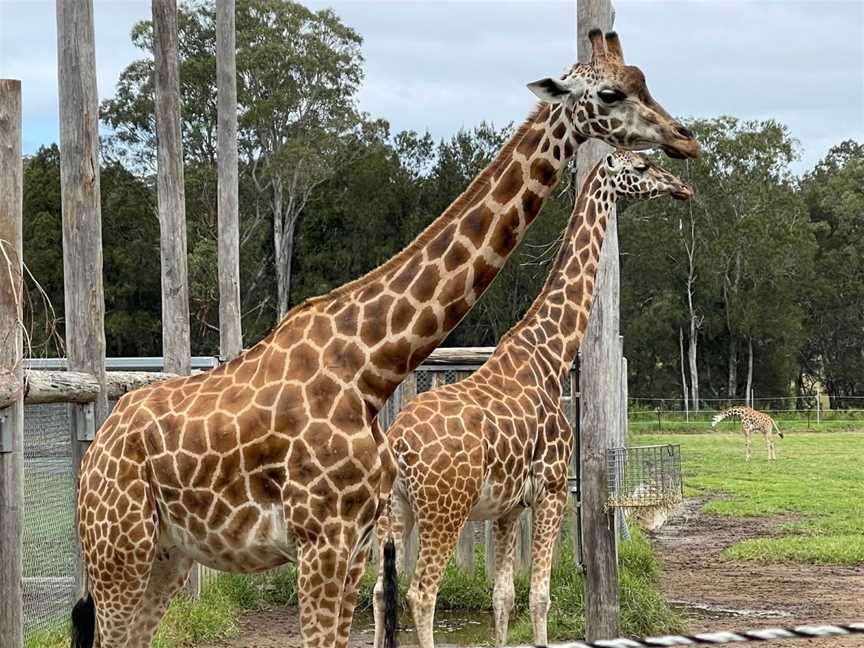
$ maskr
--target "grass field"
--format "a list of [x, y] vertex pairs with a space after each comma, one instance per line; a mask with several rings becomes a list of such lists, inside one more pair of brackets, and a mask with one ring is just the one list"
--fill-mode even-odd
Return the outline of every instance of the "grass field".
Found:
[[782, 439], [774, 438], [778, 460], [769, 464], [763, 438], [753, 437], [753, 459], [749, 464], [744, 461], [744, 437], [737, 429], [737, 423], [724, 423], [712, 434], [632, 434], [631, 444], [673, 443], [681, 444], [686, 496], [719, 495], [705, 506], [707, 512], [728, 516], [781, 517], [776, 537], [746, 541], [729, 548], [726, 557], [767, 563], [788, 561], [827, 564], [856, 565], [864, 561], [864, 432], [799, 432], [781, 424], [780, 428], [790, 432]]

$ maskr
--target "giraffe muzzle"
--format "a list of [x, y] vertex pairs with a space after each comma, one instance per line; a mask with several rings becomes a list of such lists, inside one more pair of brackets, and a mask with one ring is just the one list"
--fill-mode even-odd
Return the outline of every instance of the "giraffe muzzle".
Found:
[[693, 197], [693, 190], [689, 186], [685, 185], [681, 185], [680, 187], [677, 187], [670, 192], [670, 196], [675, 200], [686, 201]]

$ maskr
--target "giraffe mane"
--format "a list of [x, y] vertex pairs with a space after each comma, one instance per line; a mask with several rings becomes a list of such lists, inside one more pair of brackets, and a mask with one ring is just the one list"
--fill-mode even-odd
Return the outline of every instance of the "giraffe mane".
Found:
[[282, 322], [303, 310], [323, 302], [329, 301], [356, 290], [376, 280], [404, 262], [408, 258], [424, 247], [450, 223], [453, 217], [467, 207], [479, 196], [489, 191], [493, 177], [503, 166], [511, 161], [513, 152], [529, 130], [530, 130], [549, 105], [539, 102], [492, 161], [469, 186], [447, 208], [442, 215], [436, 218], [407, 246], [387, 261], [367, 273], [324, 294], [308, 298], [293, 308], [283, 317]]

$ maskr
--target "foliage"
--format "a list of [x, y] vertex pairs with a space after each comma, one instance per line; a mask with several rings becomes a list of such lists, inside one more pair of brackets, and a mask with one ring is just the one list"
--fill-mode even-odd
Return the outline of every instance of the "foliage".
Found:
[[[114, 356], [131, 356], [150, 355], [161, 347], [161, 295], [158, 229], [149, 188], [119, 164], [113, 163], [102, 168], [100, 178], [102, 218], [104, 287], [105, 291], [107, 354]], [[59, 155], [56, 145], [41, 148], [28, 161], [24, 176], [23, 227], [24, 257], [31, 279], [28, 283], [27, 317], [32, 334], [34, 355], [63, 355], [59, 343], [64, 315], [64, 303]], [[39, 286], [48, 299], [43, 299]]]
[[688, 259], [683, 246], [693, 227], [695, 251], [695, 314], [699, 321], [699, 379], [704, 396], [736, 397], [747, 384], [745, 353], [753, 342], [753, 378], [759, 393], [784, 394], [799, 376], [795, 358], [804, 341], [801, 288], [812, 280], [815, 242], [806, 211], [788, 166], [795, 158], [795, 143], [784, 126], [772, 121], [742, 122], [729, 116], [710, 120], [699, 120], [689, 124], [704, 148], [701, 159], [684, 163], [662, 162], [692, 182], [698, 191], [695, 200], [683, 205], [664, 200], [635, 204], [622, 217], [622, 319], [633, 393], [672, 396], [682, 393], [678, 329], [687, 329], [688, 309], [686, 294]]
[[819, 272], [806, 294], [805, 305], [808, 339], [802, 354], [802, 365], [810, 375], [821, 380], [831, 396], [833, 407], [849, 406], [843, 396], [864, 396], [864, 349], [862, 343], [864, 328], [864, 200], [864, 145], [848, 140], [830, 150], [825, 158], [802, 181], [802, 191], [818, 241], [817, 265]]
[[[682, 394], [681, 347], [695, 346], [696, 366], [685, 371], [687, 384], [698, 376], [701, 397], [740, 398], [749, 385], [761, 396], [813, 392], [818, 381], [830, 392], [833, 406], [848, 404], [843, 397], [864, 395], [864, 292], [864, 181], [864, 146], [851, 140], [836, 147], [800, 181], [790, 172], [798, 147], [789, 130], [774, 120], [743, 121], [727, 116], [691, 122], [704, 151], [700, 160], [661, 163], [694, 183], [698, 197], [686, 205], [662, 200], [619, 206], [622, 256], [621, 315], [632, 395], [676, 397]], [[261, 339], [287, 306], [332, 289], [373, 269], [409, 243], [464, 190], [513, 130], [484, 123], [436, 143], [427, 133], [389, 133], [386, 122], [360, 113], [355, 98], [363, 79], [362, 38], [330, 10], [312, 11], [298, 4], [266, 0], [239, 0], [237, 25], [240, 168], [241, 292], [246, 345]], [[113, 96], [102, 103], [101, 117], [111, 131], [104, 148], [103, 189], [108, 347], [111, 354], [159, 355], [158, 223], [155, 218], [152, 59], [145, 57], [124, 69]], [[179, 19], [193, 353], [218, 353], [215, 64], [214, 12], [211, 4], [196, 0], [180, 6]], [[563, 188], [547, 201], [543, 213], [483, 298], [445, 342], [452, 346], [493, 346], [527, 309], [541, 286], [555, 243], [570, 214], [571, 198]], [[62, 272], [59, 182], [56, 146], [29, 159], [25, 179], [25, 257], [62, 318]], [[35, 288], [30, 286], [30, 315], [38, 353], [54, 353], [52, 320]], [[142, 21], [132, 32], [132, 42], [147, 54], [152, 46], [151, 23]]]
[[855, 565], [864, 562], [864, 512], [859, 494], [861, 454], [864, 450], [864, 437], [858, 432], [819, 433], [793, 432], [780, 439], [774, 438], [778, 461], [768, 463], [762, 438], [753, 438], [753, 460], [749, 463], [744, 462], [744, 439], [742, 434], [717, 433], [709, 435], [638, 435], [638, 443], [680, 443], [682, 450], [682, 463], [685, 467], [685, 494], [689, 496], [713, 496], [705, 508], [705, 512], [734, 517], [778, 517], [778, 523], [785, 522], [773, 536], [733, 545], [725, 555], [731, 558], [769, 562], [788, 561]]

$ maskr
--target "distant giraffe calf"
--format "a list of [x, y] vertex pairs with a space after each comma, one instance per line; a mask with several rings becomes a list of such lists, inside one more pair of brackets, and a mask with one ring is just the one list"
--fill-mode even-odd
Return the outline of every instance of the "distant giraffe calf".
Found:
[[768, 450], [768, 461], [776, 460], [776, 454], [773, 443], [773, 431], [776, 430], [780, 438], [785, 437], [779, 429], [775, 421], [768, 415], [747, 406], [734, 406], [719, 413], [712, 418], [712, 428], [716, 426], [720, 421], [732, 417], [740, 418], [746, 441], [746, 460], [750, 462], [751, 456], [752, 436], [753, 432], [762, 432], [765, 437]]

